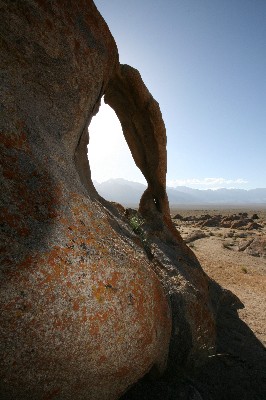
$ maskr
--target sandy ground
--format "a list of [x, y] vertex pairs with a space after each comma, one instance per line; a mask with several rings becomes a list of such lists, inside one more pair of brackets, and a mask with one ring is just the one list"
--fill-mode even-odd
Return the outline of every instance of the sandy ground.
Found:
[[[238, 311], [240, 317], [250, 328], [259, 340], [266, 346], [266, 258], [252, 256], [243, 252], [238, 251], [238, 243], [242, 240], [241, 235], [246, 235], [245, 241], [250, 237], [259, 236], [266, 236], [266, 210], [256, 210], [256, 212], [260, 218], [258, 222], [264, 227], [257, 231], [248, 231], [244, 229], [236, 229], [213, 227], [207, 227], [201, 229], [209, 236], [204, 238], [193, 241], [189, 245], [195, 253], [206, 273], [223, 287], [232, 291], [240, 300], [244, 304], [244, 308]], [[178, 210], [179, 214], [183, 216], [198, 216], [207, 213], [211, 215], [220, 214], [225, 215], [238, 214], [240, 210]], [[181, 234], [184, 239], [192, 232], [200, 228], [192, 222], [177, 221], [176, 225]], [[248, 215], [252, 215], [254, 210], [246, 210]], [[229, 237], [231, 232], [235, 236]]]

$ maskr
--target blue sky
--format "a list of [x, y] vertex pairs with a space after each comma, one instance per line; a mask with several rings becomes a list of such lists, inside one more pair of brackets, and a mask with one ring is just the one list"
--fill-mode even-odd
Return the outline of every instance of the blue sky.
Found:
[[[224, 187], [253, 188], [266, 186], [266, 0], [137, 0], [133, 1], [117, 0], [96, 0], [95, 4], [106, 21], [117, 43], [121, 63], [129, 64], [139, 70], [146, 85], [155, 99], [159, 102], [167, 131], [168, 172], [167, 177], [168, 184], [172, 186], [183, 185], [202, 189]], [[89, 157], [91, 164], [93, 178], [100, 181], [120, 177], [131, 180], [143, 182], [144, 178], [135, 166], [123, 138], [119, 122], [115, 121], [115, 113], [106, 106], [102, 106], [98, 116], [93, 119], [90, 129]], [[104, 157], [98, 155], [101, 146]]]

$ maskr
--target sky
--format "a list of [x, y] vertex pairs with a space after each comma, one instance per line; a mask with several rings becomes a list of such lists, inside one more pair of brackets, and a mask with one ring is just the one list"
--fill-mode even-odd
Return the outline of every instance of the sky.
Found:
[[[159, 104], [166, 127], [168, 163], [167, 186], [187, 186], [200, 189], [235, 188], [251, 189], [266, 186], [266, 0], [140, 0], [129, 1], [121, 0], [95, 0], [95, 4], [107, 23], [118, 47], [120, 62], [138, 69], [145, 84]], [[124, 139], [120, 124], [114, 112], [109, 106], [102, 104], [98, 115], [94, 117], [89, 128], [90, 138], [88, 152], [92, 173], [92, 178], [100, 182], [113, 178], [121, 178], [144, 183], [145, 179], [135, 165]]]

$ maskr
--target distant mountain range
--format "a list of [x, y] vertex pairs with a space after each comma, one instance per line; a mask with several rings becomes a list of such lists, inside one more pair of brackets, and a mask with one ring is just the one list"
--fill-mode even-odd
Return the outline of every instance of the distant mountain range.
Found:
[[[210, 204], [223, 205], [266, 204], [266, 188], [261, 188], [248, 190], [240, 189], [230, 189], [204, 190], [194, 189], [183, 186], [179, 186], [175, 188], [167, 187], [167, 190], [170, 206], [187, 205], [212, 205]], [[111, 179], [102, 183], [94, 182], [95, 187], [101, 196], [110, 201], [115, 201], [126, 206], [134, 206], [138, 205], [140, 198], [146, 187], [146, 185], [140, 183], [129, 181], [122, 179]]]

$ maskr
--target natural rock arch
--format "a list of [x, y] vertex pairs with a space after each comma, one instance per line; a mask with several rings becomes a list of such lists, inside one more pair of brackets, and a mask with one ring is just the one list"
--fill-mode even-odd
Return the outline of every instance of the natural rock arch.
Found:
[[[151, 230], [168, 240], [177, 241], [182, 244], [180, 236], [173, 225], [171, 220], [168, 200], [166, 189], [167, 156], [166, 147], [166, 130], [158, 102], [153, 97], [145, 85], [139, 72], [135, 69], [127, 65], [118, 64], [104, 91], [104, 101], [115, 111], [121, 124], [124, 136], [136, 165], [140, 170], [148, 183], [148, 187], [141, 197], [139, 208], [139, 212], [147, 221]], [[97, 194], [91, 179], [91, 174], [89, 162], [86, 155], [86, 147], [89, 142], [89, 134], [84, 131], [79, 141], [75, 155], [76, 164], [82, 183], [89, 191], [94, 198]], [[99, 102], [94, 111], [95, 116], [99, 110]]]
[[[0, 397], [9, 400], [45, 399], [82, 400], [86, 398], [112, 400], [117, 398], [131, 385], [144, 375], [155, 365], [162, 373], [167, 363], [170, 338], [170, 367], [174, 369], [188, 361], [206, 357], [215, 340], [215, 318], [209, 292], [209, 280], [192, 252], [185, 245], [171, 223], [165, 185], [166, 163], [166, 140], [165, 129], [158, 105], [144, 85], [138, 72], [131, 67], [119, 65], [117, 48], [109, 29], [91, 0], [48, 1], [32, 0], [21, 2], [3, 0], [4, 5], [0, 23], [1, 45], [1, 61], [4, 67], [1, 96], [1, 185], [1, 232], [3, 244], [1, 271], [1, 301], [0, 347], [1, 369]], [[137, 165], [147, 179], [148, 187], [141, 200], [140, 211], [147, 220], [153, 240], [153, 258], [148, 258], [138, 238], [132, 232], [122, 214], [111, 212], [93, 188], [86, 153], [88, 127], [103, 95], [118, 115], [123, 127], [125, 136]]]
[[[158, 102], [152, 96], [143, 82], [140, 73], [135, 69], [127, 65], [122, 65], [118, 64], [104, 91], [104, 101], [115, 111], [121, 124], [124, 136], [135, 163], [142, 173], [148, 183], [148, 187], [141, 197], [139, 208], [139, 212], [148, 222], [151, 229], [161, 235], [164, 231], [164, 235], [169, 239], [181, 241], [180, 237], [173, 225], [171, 220], [168, 200], [166, 189], [167, 156], [166, 149], [166, 130]], [[86, 154], [86, 147], [89, 142], [89, 133], [84, 130], [75, 152], [75, 161], [82, 183], [94, 197], [98, 197], [91, 179], [91, 173], [89, 161]], [[94, 112], [95, 116], [99, 109], [99, 103]]]
[[144, 213], [147, 212], [147, 203], [149, 197], [158, 211], [166, 214], [168, 211], [168, 205], [166, 191], [166, 170], [167, 166], [166, 145], [166, 132], [159, 105], [154, 99], [144, 84], [138, 71], [127, 65], [119, 65], [115, 73], [111, 78], [106, 89], [104, 98], [106, 103], [110, 105], [115, 111], [121, 123], [124, 135], [132, 154], [136, 164], [143, 174], [147, 181], [148, 185], [147, 193], [140, 206]]

